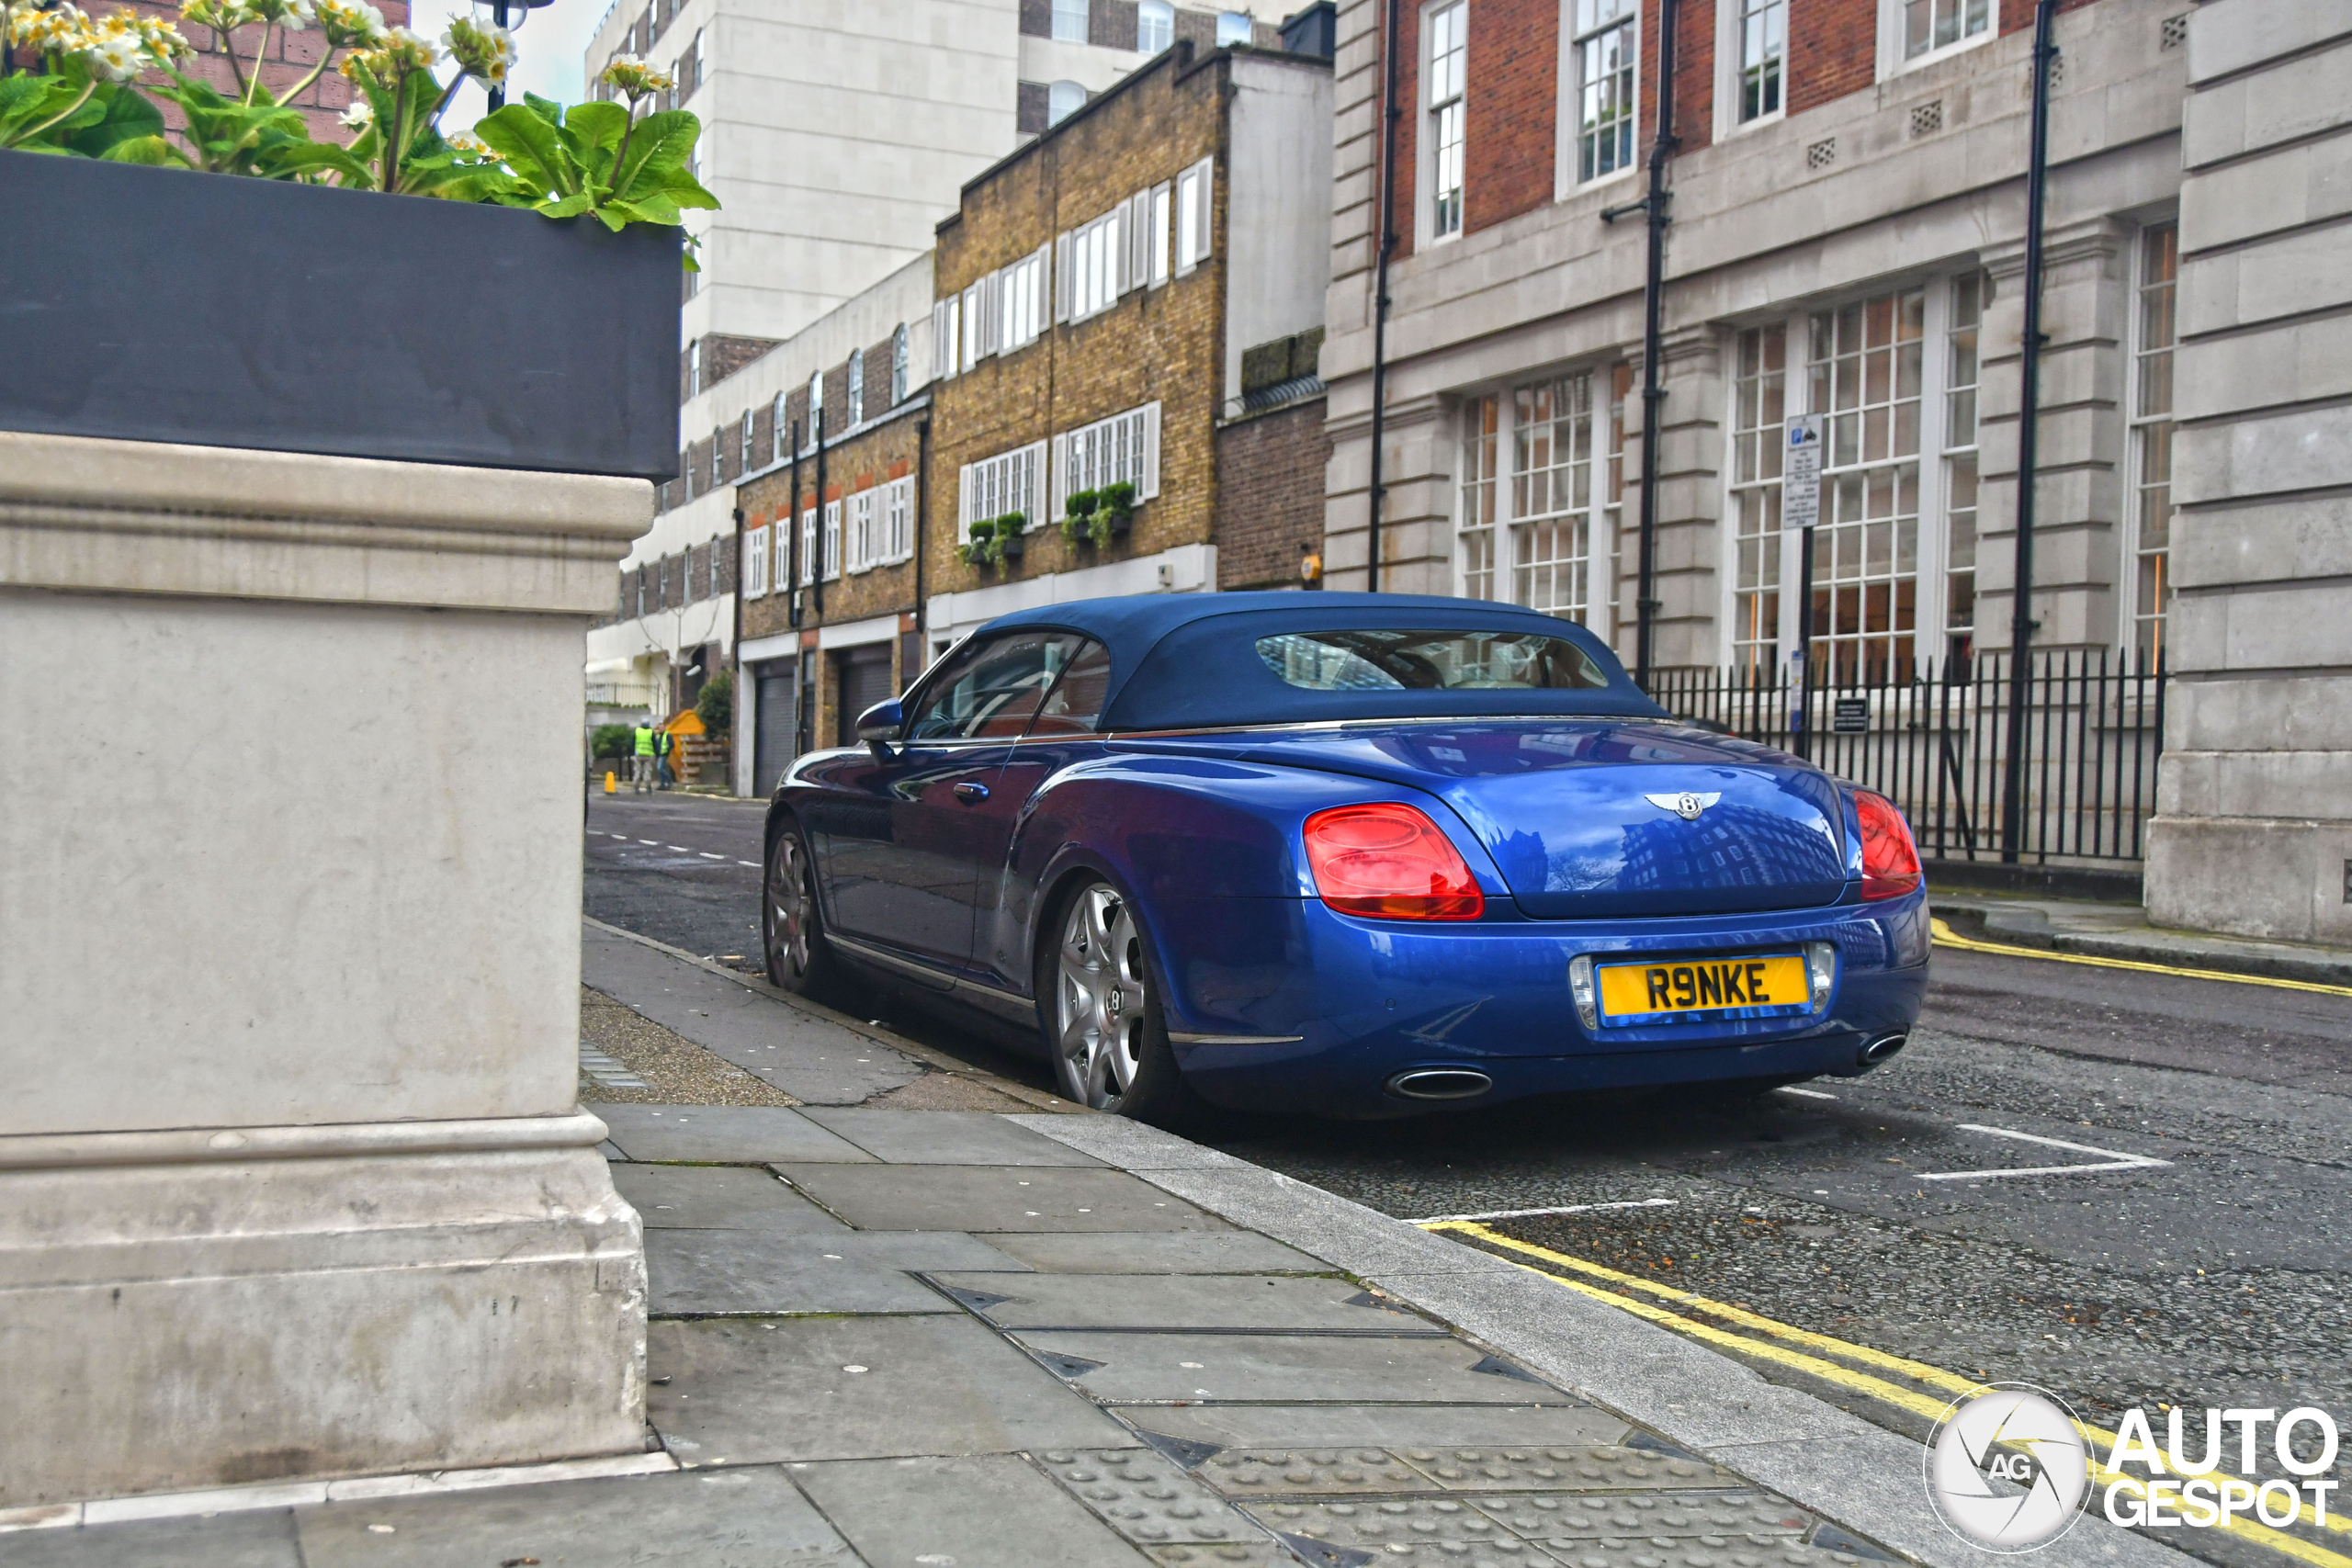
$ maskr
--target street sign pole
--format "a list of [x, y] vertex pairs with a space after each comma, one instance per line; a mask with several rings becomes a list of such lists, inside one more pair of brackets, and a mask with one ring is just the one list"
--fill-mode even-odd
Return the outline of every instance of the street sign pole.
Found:
[[1796, 414], [1786, 419], [1782, 466], [1781, 524], [1783, 534], [1797, 533], [1801, 543], [1796, 589], [1797, 641], [1791, 691], [1791, 727], [1798, 756], [1809, 756], [1812, 597], [1815, 553], [1815, 529], [1818, 520], [1822, 445], [1822, 416], [1815, 414]]

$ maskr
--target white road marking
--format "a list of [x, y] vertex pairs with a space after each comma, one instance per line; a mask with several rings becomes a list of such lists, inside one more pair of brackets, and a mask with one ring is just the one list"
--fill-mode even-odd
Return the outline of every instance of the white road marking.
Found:
[[1549, 1216], [1597, 1211], [1632, 1209], [1678, 1205], [1679, 1201], [1661, 1198], [1651, 1199], [1431, 1216], [1405, 1222], [1418, 1226], [1447, 1223], [1482, 1221], [1508, 1218]]
[[2106, 1149], [2016, 1131], [1977, 1124], [1962, 1123], [1960, 1129], [2060, 1149], [2103, 1156], [2099, 1163], [2033, 1168], [2008, 1168], [1985, 1170], [1921, 1173], [1914, 1179], [1939, 1181], [2090, 1173], [2113, 1170], [2167, 1168], [2173, 1163], [2163, 1159]]
[[723, 860], [728, 857], [709, 852], [700, 852], [701, 858], [707, 858], [715, 860]]
[[1776, 1091], [1806, 1098], [1832, 1100], [1838, 1099], [1835, 1095], [1821, 1091], [1791, 1086], [1782, 1086]]
[[760, 868], [758, 863], [740, 859], [735, 863], [739, 865], [756, 869]]
[[681, 853], [694, 853], [689, 847], [672, 844], [665, 846], [671, 851]]
[[641, 844], [656, 847], [661, 847], [660, 841], [649, 840], [635, 840]]

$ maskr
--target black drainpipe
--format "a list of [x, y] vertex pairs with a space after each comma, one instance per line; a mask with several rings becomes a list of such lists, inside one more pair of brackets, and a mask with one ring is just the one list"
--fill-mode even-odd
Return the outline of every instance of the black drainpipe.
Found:
[[925, 523], [928, 502], [928, 468], [932, 427], [928, 412], [918, 423], [918, 454], [914, 506], [914, 612], [917, 638], [918, 669], [902, 671], [901, 692], [910, 688], [928, 660], [928, 636], [924, 591]]
[[2024, 817], [2025, 758], [2030, 641], [2033, 626], [2031, 595], [2039, 400], [2038, 375], [2041, 346], [2042, 259], [2051, 64], [2057, 52], [2052, 40], [2056, 0], [2038, 0], [2035, 18], [2021, 356], [2021, 376], [2009, 695], [2001, 832], [2001, 861], [2013, 864], [2019, 859]]
[[815, 412], [813, 422], [816, 463], [815, 471], [814, 502], [816, 514], [815, 526], [811, 543], [814, 553], [814, 569], [811, 573], [814, 609], [821, 621], [824, 612], [823, 592], [823, 553], [825, 542], [824, 496], [826, 474], [825, 412], [821, 407]]
[[787, 532], [786, 558], [788, 581], [786, 586], [789, 593], [789, 625], [796, 629], [801, 625], [802, 615], [800, 587], [801, 567], [799, 559], [799, 524], [801, 427], [799, 422], [792, 422], [790, 428], [790, 494], [786, 518]]
[[1375, 280], [1375, 310], [1372, 393], [1368, 527], [1367, 588], [1374, 592], [1380, 589], [1385, 370], [1385, 327], [1389, 310], [1388, 268], [1396, 240], [1393, 218], [1396, 127], [1403, 112], [1397, 104], [1396, 65], [1398, 21], [1404, 0], [1387, 0], [1384, 58], [1383, 121]]
[[1673, 127], [1677, 32], [1677, 0], [1660, 0], [1656, 133], [1649, 155], [1647, 194], [1641, 205], [1646, 219], [1647, 248], [1645, 298], [1643, 424], [1636, 612], [1635, 680], [1646, 691], [1652, 671], [1657, 601], [1655, 588], [1658, 457], [1665, 390], [1662, 385], [1663, 268], [1669, 199], [1667, 180], [1670, 156], [1677, 143]]

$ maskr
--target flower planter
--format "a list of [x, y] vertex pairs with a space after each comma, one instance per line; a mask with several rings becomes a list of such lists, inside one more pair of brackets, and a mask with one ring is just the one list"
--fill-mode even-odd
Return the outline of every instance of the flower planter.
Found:
[[0, 429], [661, 479], [673, 478], [677, 464], [679, 231], [637, 224], [616, 235], [588, 218], [554, 222], [528, 210], [1, 151], [0, 328], [17, 373], [0, 378]]
[[1025, 549], [1025, 539], [1023, 533], [1015, 531], [1001, 536], [1001, 559], [1007, 562], [1016, 562], [1022, 559]]

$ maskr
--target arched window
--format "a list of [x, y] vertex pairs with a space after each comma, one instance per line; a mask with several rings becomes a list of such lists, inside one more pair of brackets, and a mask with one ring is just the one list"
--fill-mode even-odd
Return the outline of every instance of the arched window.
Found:
[[910, 371], [910, 337], [908, 326], [902, 322], [897, 327], [893, 335], [891, 374], [889, 396], [892, 406], [901, 403], [908, 394]]
[[812, 374], [809, 383], [808, 399], [808, 444], [803, 450], [811, 451], [815, 449], [823, 406], [823, 374], [820, 372]]
[[1137, 49], [1147, 54], [1157, 54], [1171, 46], [1173, 36], [1173, 7], [1169, 0], [1140, 0], [1137, 21]]
[[779, 392], [774, 400], [772, 441], [774, 458], [780, 460], [788, 455], [788, 431], [786, 395]]
[[844, 428], [853, 428], [864, 422], [864, 358], [862, 350], [853, 350], [848, 363], [846, 404]]
[[696, 340], [689, 344], [687, 355], [687, 395], [689, 399], [699, 395], [702, 389], [701, 373], [701, 344]]
[[1082, 85], [1073, 81], [1063, 80], [1051, 83], [1048, 91], [1048, 126], [1056, 124], [1082, 107], [1087, 100], [1087, 93]]
[[691, 51], [692, 68], [692, 77], [689, 91], [699, 87], [704, 83], [706, 72], [706, 31], [698, 28], [694, 39]]

